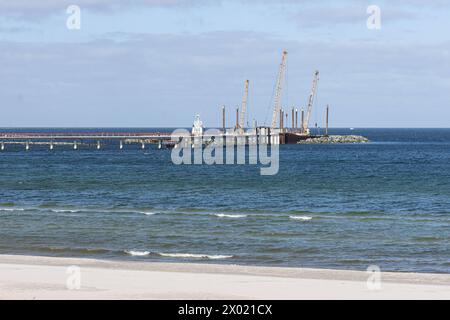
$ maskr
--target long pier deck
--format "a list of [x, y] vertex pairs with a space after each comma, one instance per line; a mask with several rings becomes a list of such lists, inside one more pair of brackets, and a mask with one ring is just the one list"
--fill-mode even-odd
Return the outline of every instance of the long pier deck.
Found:
[[166, 143], [173, 138], [170, 132], [165, 132], [134, 133], [126, 132], [36, 132], [12, 132], [0, 132], [0, 151], [6, 150], [6, 145], [24, 145], [27, 151], [31, 145], [47, 145], [53, 150], [54, 146], [63, 145], [67, 145], [71, 146], [75, 149], [82, 145], [92, 145], [92, 142], [96, 143], [98, 149], [108, 141], [118, 141], [121, 150], [125, 144], [141, 144], [142, 148], [147, 144], [161, 144]]
[[[146, 144], [159, 144], [160, 147], [167, 146], [173, 146], [177, 144], [184, 138], [189, 139], [187, 143], [194, 145], [198, 144], [197, 138], [199, 137], [187, 132], [183, 134], [174, 135], [170, 132], [65, 132], [54, 132], [36, 131], [32, 132], [14, 131], [4, 131], [0, 133], [0, 151], [6, 150], [6, 145], [24, 145], [27, 151], [31, 145], [49, 145], [51, 150], [55, 145], [70, 145], [77, 149], [79, 145], [89, 145], [96, 144], [98, 149], [108, 141], [118, 141], [121, 150], [125, 144], [140, 144], [143, 149]], [[281, 132], [278, 130], [262, 132], [259, 129], [245, 132], [232, 131], [222, 132], [213, 135], [209, 134], [201, 134], [203, 143], [207, 143], [218, 137], [225, 139], [233, 138], [237, 145], [247, 145], [261, 143], [264, 139], [264, 143], [273, 144], [291, 144], [296, 143], [306, 137], [305, 135], [300, 135], [296, 132]]]
[[63, 139], [84, 139], [88, 140], [103, 139], [148, 139], [156, 139], [160, 140], [171, 139], [171, 134], [166, 132], [162, 133], [117, 133], [88, 133], [66, 132], [62, 133], [46, 132], [32, 132], [28, 133], [22, 132], [9, 132], [7, 133], [0, 133], [0, 140], [15, 140], [13, 139], [30, 140], [52, 139], [56, 140]]

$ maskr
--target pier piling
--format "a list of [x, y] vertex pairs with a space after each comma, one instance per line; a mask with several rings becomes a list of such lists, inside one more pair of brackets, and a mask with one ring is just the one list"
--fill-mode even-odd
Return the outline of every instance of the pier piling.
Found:
[[304, 109], [302, 109], [301, 112], [301, 128], [302, 126], [301, 132], [304, 133]]
[[225, 115], [226, 117], [225, 112], [225, 106], [223, 106], [222, 109], [222, 129], [224, 134], [226, 131], [226, 122], [225, 122], [226, 120]]
[[295, 129], [295, 111], [293, 106], [292, 108], [292, 115], [291, 113], [292, 119], [292, 129]]
[[285, 114], [286, 122], [286, 129], [288, 126], [288, 112], [287, 110]]

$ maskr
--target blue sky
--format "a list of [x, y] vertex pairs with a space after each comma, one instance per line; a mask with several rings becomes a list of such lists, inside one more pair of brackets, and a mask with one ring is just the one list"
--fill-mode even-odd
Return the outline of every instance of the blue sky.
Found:
[[[220, 126], [221, 106], [226, 104], [231, 127], [235, 107], [241, 103], [245, 79], [250, 79], [249, 123], [255, 118], [260, 124], [270, 123], [273, 88], [282, 50], [288, 50], [287, 82], [283, 92], [283, 105], [301, 107], [306, 104], [314, 70], [321, 71], [317, 103], [311, 121], [322, 124], [326, 103], [331, 105], [331, 124], [335, 127], [449, 127], [450, 111], [450, 4], [443, 0], [360, 1], [356, 0], [328, 1], [308, 0], [137, 0], [125, 1], [85, 0], [0, 0], [0, 97], [2, 113], [0, 127], [39, 126], [125, 127], [190, 126], [196, 113], [200, 114], [208, 127]], [[81, 30], [68, 30], [66, 26], [68, 4], [77, 4], [81, 9]], [[368, 5], [379, 5], [381, 12], [381, 30], [369, 30], [366, 25]]]

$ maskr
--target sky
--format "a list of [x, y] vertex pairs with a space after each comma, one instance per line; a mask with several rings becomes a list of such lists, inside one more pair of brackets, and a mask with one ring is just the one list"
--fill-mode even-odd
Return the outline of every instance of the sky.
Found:
[[[450, 127], [450, 2], [446, 0], [321, 0], [39, 0], [0, 0], [0, 127], [189, 127], [198, 113], [207, 127], [221, 127], [221, 106], [226, 105], [228, 126], [234, 125], [235, 108], [242, 103], [245, 79], [250, 81], [247, 123], [271, 124], [274, 87], [283, 50], [288, 51], [286, 79], [282, 93], [282, 103], [285, 109], [306, 107], [314, 70], [320, 70], [318, 91], [311, 122], [323, 126], [325, 106], [330, 104], [330, 127]], [[80, 7], [80, 29], [68, 29], [67, 20], [72, 18], [72, 13], [66, 11], [70, 4]], [[367, 21], [371, 15], [366, 9], [375, 4], [380, 10], [380, 29], [368, 28]]]

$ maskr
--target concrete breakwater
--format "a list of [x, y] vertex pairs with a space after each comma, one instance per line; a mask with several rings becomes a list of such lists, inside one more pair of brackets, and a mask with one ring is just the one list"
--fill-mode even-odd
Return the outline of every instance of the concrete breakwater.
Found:
[[330, 135], [328, 136], [312, 136], [298, 142], [298, 144], [327, 144], [348, 143], [366, 143], [370, 140], [365, 137], [357, 135]]

